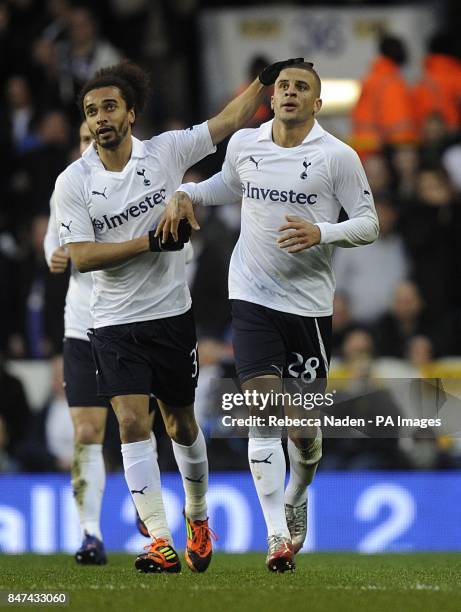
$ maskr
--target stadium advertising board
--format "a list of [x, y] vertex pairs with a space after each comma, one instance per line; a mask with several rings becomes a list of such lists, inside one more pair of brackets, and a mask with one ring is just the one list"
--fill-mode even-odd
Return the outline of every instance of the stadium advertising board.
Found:
[[[461, 476], [454, 473], [335, 472], [319, 474], [310, 490], [309, 535], [303, 551], [356, 551], [365, 553], [461, 550], [461, 529], [457, 502], [461, 496]], [[79, 527], [69, 479], [63, 475], [5, 475], [0, 477], [0, 551], [8, 553], [51, 553], [59, 551], [73, 553], [80, 543]], [[264, 551], [266, 547], [264, 522], [250, 473], [216, 473], [211, 475], [208, 502], [211, 524], [219, 537], [215, 550], [230, 552]], [[135, 510], [122, 475], [112, 475], [108, 477], [102, 512], [102, 528], [106, 547], [110, 550], [137, 552], [146, 542], [137, 532], [134, 522]], [[171, 529], [178, 548], [184, 548], [184, 531], [182, 514], [183, 494], [179, 474], [164, 474], [163, 479], [164, 500]], [[443, 508], [443, 522], [439, 515], [439, 508]]]

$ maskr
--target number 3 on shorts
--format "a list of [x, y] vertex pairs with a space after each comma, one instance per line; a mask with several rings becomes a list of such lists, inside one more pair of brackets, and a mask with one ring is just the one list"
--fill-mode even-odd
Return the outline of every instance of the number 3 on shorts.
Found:
[[192, 359], [192, 361], [193, 371], [191, 376], [192, 378], [196, 378], [198, 373], [198, 343], [196, 343], [195, 348], [191, 350], [190, 355]]

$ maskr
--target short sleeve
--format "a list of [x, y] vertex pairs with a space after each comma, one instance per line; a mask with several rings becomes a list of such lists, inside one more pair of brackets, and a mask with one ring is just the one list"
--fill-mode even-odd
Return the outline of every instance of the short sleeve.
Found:
[[179, 171], [184, 174], [186, 170], [197, 163], [205, 157], [215, 152], [216, 148], [212, 141], [207, 122], [184, 129], [165, 132], [156, 138], [161, 142], [168, 145], [168, 153], [176, 162]]
[[56, 222], [55, 211], [55, 204], [54, 199], [55, 195], [54, 191], [50, 199], [50, 214], [46, 234], [44, 240], [44, 247], [45, 257], [48, 265], [50, 266], [52, 256], [55, 250], [60, 246], [59, 239]]
[[72, 176], [68, 169], [57, 178], [54, 197], [55, 206], [56, 222], [59, 234], [59, 240], [61, 245], [76, 242], [95, 242], [95, 237], [94, 230], [83, 192], [83, 179], [76, 176]]

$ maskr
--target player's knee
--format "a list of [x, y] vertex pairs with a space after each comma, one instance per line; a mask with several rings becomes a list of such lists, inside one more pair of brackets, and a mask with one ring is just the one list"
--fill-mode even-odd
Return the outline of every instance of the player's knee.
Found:
[[78, 444], [92, 444], [101, 443], [101, 439], [103, 434], [102, 428], [91, 422], [83, 422], [77, 424], [75, 430], [75, 442]]
[[146, 419], [140, 419], [136, 414], [129, 412], [119, 417], [119, 427], [121, 440], [123, 443], [127, 443], [139, 441], [149, 438], [150, 434], [150, 430]]
[[174, 441], [180, 444], [188, 446], [193, 444], [197, 437], [198, 431], [198, 427], [195, 418], [188, 418], [186, 417], [182, 418], [170, 417], [165, 424], [168, 435]]

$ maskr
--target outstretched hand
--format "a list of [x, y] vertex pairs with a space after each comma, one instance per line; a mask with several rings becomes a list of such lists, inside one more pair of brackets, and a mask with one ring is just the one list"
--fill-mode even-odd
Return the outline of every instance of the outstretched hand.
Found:
[[319, 227], [302, 218], [297, 216], [287, 215], [285, 219], [289, 222], [280, 227], [278, 231], [285, 232], [277, 241], [280, 247], [287, 250], [288, 253], [296, 253], [312, 247], [320, 243], [321, 237], [321, 233]]
[[195, 217], [192, 202], [187, 194], [179, 191], [174, 193], [170, 200], [169, 200], [155, 232], [156, 237], [162, 235], [162, 244], [167, 241], [169, 234], [173, 236], [174, 240], [178, 242], [178, 226], [181, 219], [187, 219], [191, 227], [196, 230], [201, 229]]

